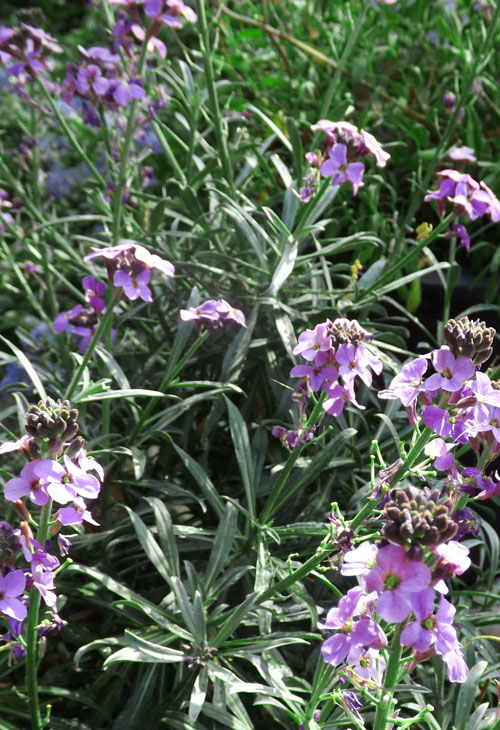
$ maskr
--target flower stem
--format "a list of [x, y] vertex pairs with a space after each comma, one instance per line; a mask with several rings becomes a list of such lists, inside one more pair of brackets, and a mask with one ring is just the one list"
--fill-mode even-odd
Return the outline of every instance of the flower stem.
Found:
[[[290, 452], [284, 468], [273, 487], [260, 516], [260, 521], [263, 525], [271, 518], [286, 482], [297, 461], [302, 453], [303, 448], [299, 447]], [[323, 413], [322, 404], [327, 394], [323, 392], [315, 404], [313, 409], [307, 421], [307, 427], [315, 426]]]
[[96, 347], [103, 333], [109, 322], [110, 323], [114, 314], [113, 309], [118, 299], [118, 295], [115, 294], [100, 321], [98, 327], [97, 327], [79, 366], [72, 379], [64, 397], [66, 400], [70, 400], [74, 394], [79, 382], [80, 378], [93, 354]]
[[[40, 601], [40, 594], [38, 590], [33, 588], [30, 595], [27, 622], [26, 659], [26, 681], [32, 730], [41, 730], [43, 726], [39, 702], [37, 677], [38, 661], [38, 628]], [[40, 522], [37, 535], [37, 540], [43, 548], [47, 538], [52, 505], [52, 499], [42, 507]]]
[[399, 624], [396, 628], [393, 637], [389, 659], [387, 666], [384, 684], [383, 693], [377, 706], [373, 730], [386, 730], [389, 716], [392, 710], [394, 690], [397, 682], [399, 670], [402, 648], [400, 640], [403, 624]]
[[[112, 241], [113, 245], [117, 244], [120, 238], [122, 211], [123, 206], [122, 201], [127, 179], [127, 166], [131, 143], [135, 129], [135, 125], [137, 105], [137, 99], [131, 100], [124, 140], [120, 152], [120, 157], [118, 179], [112, 202], [113, 221], [112, 226]], [[143, 74], [145, 65], [149, 32], [144, 41], [141, 49], [141, 53], [137, 69], [137, 75], [139, 79]]]

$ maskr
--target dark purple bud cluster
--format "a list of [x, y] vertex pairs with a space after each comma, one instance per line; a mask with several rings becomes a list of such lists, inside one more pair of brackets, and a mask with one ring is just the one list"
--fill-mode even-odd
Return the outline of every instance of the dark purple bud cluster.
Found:
[[368, 332], [361, 326], [357, 320], [350, 320], [346, 318], [336, 318], [333, 322], [327, 319], [327, 335], [332, 338], [332, 346], [335, 348], [342, 344], [349, 343], [358, 345], [362, 340], [373, 339], [373, 335]]
[[199, 646], [193, 642], [189, 642], [181, 645], [181, 647], [186, 653], [185, 659], [188, 669], [194, 669], [200, 667], [205, 667], [207, 663], [216, 653], [217, 649], [213, 647], [209, 647], [205, 642], [202, 646]]
[[419, 489], [411, 485], [402, 490], [397, 490], [395, 497], [385, 505], [384, 510], [387, 521], [382, 530], [382, 535], [392, 543], [398, 544], [406, 549], [411, 559], [421, 559], [424, 546], [430, 548], [435, 547], [452, 539], [457, 534], [458, 526], [451, 516], [453, 501], [449, 498], [440, 501], [440, 490], [427, 487]]
[[29, 407], [27, 414], [25, 429], [29, 435], [39, 439], [48, 439], [49, 445], [49, 450], [54, 451], [50, 447], [51, 442], [55, 445], [56, 440], [61, 445], [70, 441], [76, 436], [79, 427], [77, 423], [78, 415], [78, 410], [70, 407], [69, 401], [55, 401], [49, 397], [45, 402], [41, 401], [37, 404]]
[[457, 321], [450, 319], [446, 324], [444, 328], [444, 334], [446, 343], [454, 355], [459, 356], [466, 356], [472, 359], [477, 366], [487, 361], [490, 357], [493, 351], [493, 344], [496, 332], [494, 328], [486, 326], [485, 322], [479, 320], [471, 321], [466, 315]]

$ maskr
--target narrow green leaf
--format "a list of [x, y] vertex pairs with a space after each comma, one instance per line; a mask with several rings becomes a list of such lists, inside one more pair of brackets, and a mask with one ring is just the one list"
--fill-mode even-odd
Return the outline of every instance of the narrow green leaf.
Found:
[[154, 513], [159, 543], [168, 562], [169, 568], [169, 572], [173, 575], [180, 576], [179, 558], [173, 524], [170, 514], [164, 503], [159, 499], [155, 497], [145, 497], [145, 500], [152, 506]]
[[213, 484], [205, 472], [199, 464], [170, 438], [170, 436], [166, 435], [170, 444], [175, 450], [183, 462], [185, 467], [197, 482], [205, 497], [212, 507], [220, 519], [224, 514], [225, 508], [225, 504], [217, 492]]
[[249, 440], [246, 425], [239, 411], [225, 395], [224, 397], [228, 411], [231, 434], [234, 446], [235, 453], [238, 463], [246, 495], [247, 503], [247, 508], [252, 518], [255, 514], [255, 492], [253, 480], [253, 466]]
[[4, 342], [12, 351], [32, 382], [41, 399], [45, 401], [48, 398], [44, 387], [35, 369], [30, 361], [23, 352], [7, 339], [0, 334], [0, 340]]
[[217, 529], [214, 543], [206, 569], [204, 583], [206, 591], [208, 592], [212, 582], [223, 568], [230, 553], [233, 542], [236, 534], [238, 513], [235, 507], [231, 503], [227, 503], [224, 513]]
[[461, 686], [457, 697], [454, 722], [456, 730], [465, 730], [471, 711], [472, 706], [478, 687], [479, 682], [483, 673], [489, 664], [485, 661], [481, 660], [472, 667], [466, 680]]

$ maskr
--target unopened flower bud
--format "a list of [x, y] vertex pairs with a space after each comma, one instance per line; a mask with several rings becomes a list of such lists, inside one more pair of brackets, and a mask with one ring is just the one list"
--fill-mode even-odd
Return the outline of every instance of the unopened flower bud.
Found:
[[84, 448], [85, 444], [85, 440], [79, 436], [73, 441], [65, 447], [65, 455], [71, 458], [75, 456]]
[[476, 367], [484, 362], [492, 355], [492, 347], [496, 332], [494, 328], [487, 327], [485, 322], [478, 320], [472, 321], [466, 316], [465, 316], [456, 321], [451, 318], [446, 324], [444, 328], [444, 334], [446, 343], [455, 356], [466, 356], [474, 360]]
[[449, 540], [457, 533], [458, 526], [452, 518], [451, 513], [453, 503], [450, 497], [440, 501], [440, 494], [439, 490], [426, 487], [419, 489], [409, 485], [405, 490], [398, 490], [392, 500], [386, 504], [384, 510], [387, 521], [382, 530], [383, 537], [395, 544], [399, 544], [413, 555], [421, 555], [420, 549], [424, 547], [431, 548]]

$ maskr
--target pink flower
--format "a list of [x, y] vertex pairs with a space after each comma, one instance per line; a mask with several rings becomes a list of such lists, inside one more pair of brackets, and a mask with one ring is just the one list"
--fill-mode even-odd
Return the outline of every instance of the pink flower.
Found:
[[122, 287], [125, 297], [131, 300], [141, 299], [147, 302], [152, 302], [151, 291], [149, 285], [151, 269], [157, 269], [166, 276], [171, 277], [175, 274], [174, 266], [169, 262], [161, 258], [155, 254], [151, 254], [147, 249], [133, 241], [125, 241], [120, 244], [100, 249], [94, 248], [83, 260], [88, 261], [101, 256], [105, 258], [109, 276], [115, 286]]
[[328, 333], [327, 325], [324, 323], [320, 323], [312, 330], [307, 330], [299, 335], [298, 342], [293, 351], [294, 355], [301, 354], [306, 360], [313, 361], [319, 351], [327, 351], [331, 350], [331, 339]]
[[432, 353], [432, 361], [437, 373], [427, 378], [425, 384], [427, 392], [441, 389], [448, 392], [455, 392], [460, 390], [466, 381], [473, 377], [475, 373], [475, 366], [471, 359], [465, 356], [459, 356], [457, 359], [447, 347], [443, 347]]
[[367, 575], [362, 578], [362, 582], [366, 589], [376, 591], [379, 595], [377, 602], [376, 609], [380, 616], [386, 621], [398, 623], [405, 620], [411, 613], [415, 594], [425, 590], [430, 586], [431, 572], [423, 562], [408, 560], [405, 550], [400, 545], [388, 545], [379, 549], [375, 566]]
[[25, 590], [26, 580], [23, 570], [16, 570], [8, 573], [4, 576], [0, 575], [0, 611], [3, 615], [18, 621], [23, 621], [27, 615], [27, 609], [23, 602], [19, 600], [19, 596], [22, 596]]

